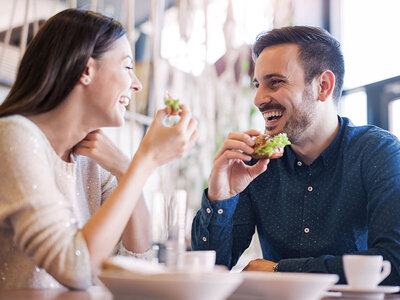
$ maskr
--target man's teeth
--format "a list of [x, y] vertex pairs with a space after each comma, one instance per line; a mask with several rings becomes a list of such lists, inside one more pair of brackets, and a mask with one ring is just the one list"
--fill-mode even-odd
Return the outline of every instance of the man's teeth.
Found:
[[129, 100], [131, 100], [127, 97], [122, 97], [119, 99], [119, 103], [125, 106], [127, 106], [129, 104]]
[[280, 111], [270, 111], [272, 112], [267, 112], [263, 114], [264, 119], [269, 119], [273, 117], [280, 117], [282, 116], [282, 112]]

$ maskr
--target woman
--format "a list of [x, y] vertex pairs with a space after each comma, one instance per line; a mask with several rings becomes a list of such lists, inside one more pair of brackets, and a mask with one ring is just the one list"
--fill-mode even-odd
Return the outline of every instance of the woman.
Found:
[[114, 146], [98, 128], [109, 126], [121, 126], [124, 122], [125, 105], [129, 102], [131, 92], [139, 92], [142, 87], [132, 70], [133, 56], [123, 27], [114, 20], [92, 12], [68, 9], [50, 18], [43, 26], [28, 47], [20, 65], [16, 81], [0, 109], [0, 246], [0, 288], [45, 288], [65, 286], [70, 288], [83, 289], [91, 286], [95, 271], [103, 259], [109, 256], [121, 238], [124, 250], [139, 253], [147, 252], [149, 245], [148, 213], [141, 197], [141, 191], [147, 179], [155, 168], [175, 158], [192, 148], [198, 136], [197, 123], [183, 104], [180, 123], [171, 128], [163, 127], [162, 122], [167, 110], [161, 110], [156, 113], [154, 120], [131, 162]]

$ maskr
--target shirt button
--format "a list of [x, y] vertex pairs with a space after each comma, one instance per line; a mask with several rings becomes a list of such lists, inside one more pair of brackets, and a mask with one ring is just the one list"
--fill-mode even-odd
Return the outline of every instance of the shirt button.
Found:
[[210, 208], [206, 208], [206, 211], [209, 215], [211, 213], [211, 209]]
[[311, 186], [309, 186], [308, 189], [309, 192], [313, 191], [313, 187]]
[[297, 164], [298, 166], [302, 166], [302, 162], [300, 161], [298, 161]]
[[219, 213], [217, 214], [222, 214], [223, 213], [223, 209], [219, 209], [217, 212]]
[[204, 237], [201, 239], [205, 242], [208, 240], [206, 239], [208, 238]]
[[310, 229], [309, 228], [305, 228], [304, 231], [306, 234], [309, 233]]

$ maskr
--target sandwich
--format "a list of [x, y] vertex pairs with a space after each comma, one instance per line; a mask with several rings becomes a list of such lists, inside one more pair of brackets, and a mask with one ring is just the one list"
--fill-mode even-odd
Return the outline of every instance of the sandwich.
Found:
[[288, 138], [286, 133], [280, 133], [274, 136], [273, 137], [265, 134], [261, 134], [254, 139], [255, 144], [253, 147], [254, 151], [252, 155], [253, 159], [274, 159], [279, 158], [283, 155], [284, 151], [284, 147], [291, 144]]
[[173, 116], [178, 115], [180, 110], [179, 103], [179, 99], [175, 99], [168, 93], [166, 93], [164, 99], [164, 103], [168, 108], [170, 117], [171, 115]]

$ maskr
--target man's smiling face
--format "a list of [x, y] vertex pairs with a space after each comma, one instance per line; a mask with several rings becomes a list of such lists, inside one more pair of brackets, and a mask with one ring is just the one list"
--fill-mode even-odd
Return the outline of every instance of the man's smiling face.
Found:
[[306, 84], [303, 66], [298, 60], [298, 46], [294, 44], [281, 44], [266, 48], [260, 54], [256, 62], [253, 82], [257, 90], [254, 103], [262, 113], [265, 120], [266, 133], [270, 135], [275, 135], [281, 132], [286, 132], [292, 143], [296, 143], [311, 124], [315, 118], [317, 99], [314, 99], [311, 84]]

